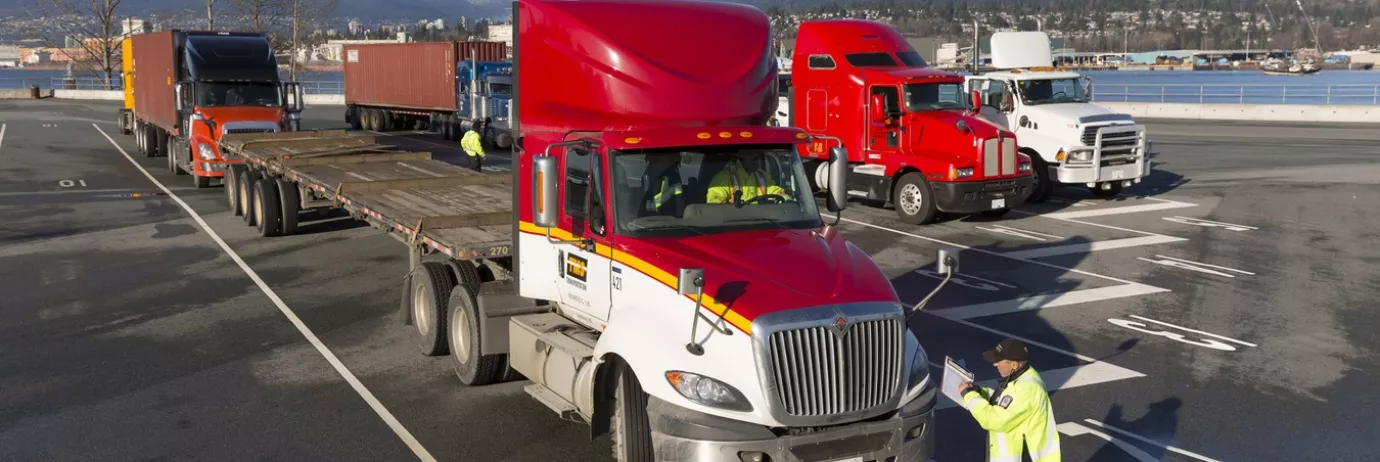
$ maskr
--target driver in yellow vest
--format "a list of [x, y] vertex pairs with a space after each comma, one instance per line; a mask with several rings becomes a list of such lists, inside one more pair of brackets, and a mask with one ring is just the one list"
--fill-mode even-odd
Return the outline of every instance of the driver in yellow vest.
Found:
[[998, 387], [994, 389], [984, 387], [980, 389], [970, 382], [964, 382], [959, 389], [967, 408], [981, 427], [989, 432], [988, 462], [1021, 462], [1023, 449], [1032, 462], [1059, 462], [1061, 458], [1059, 438], [1051, 404], [1041, 377], [1028, 363], [1028, 350], [1023, 343], [1014, 339], [1005, 339], [992, 350], [983, 353], [983, 357], [997, 368], [1002, 377]]
[[779, 186], [759, 167], [760, 161], [758, 156], [743, 154], [738, 154], [733, 156], [727, 165], [711, 179], [707, 189], [706, 203], [714, 204], [737, 203], [735, 200], [745, 203], [757, 196], [768, 195], [780, 196], [782, 200], [789, 200], [785, 190]]

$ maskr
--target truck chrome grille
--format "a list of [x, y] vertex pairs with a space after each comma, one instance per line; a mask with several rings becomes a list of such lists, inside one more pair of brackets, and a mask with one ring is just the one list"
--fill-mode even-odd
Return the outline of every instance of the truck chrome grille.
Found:
[[264, 133], [277, 132], [273, 129], [253, 128], [240, 128], [238, 129], [226, 129], [225, 132], [227, 134], [234, 134], [257, 133]]
[[834, 324], [801, 328], [772, 333], [768, 339], [769, 375], [775, 382], [776, 398], [787, 415], [799, 417], [817, 417], [865, 411], [884, 404], [891, 398], [899, 384], [903, 358], [903, 323], [899, 318], [855, 322], [846, 326], [846, 334], [840, 335]]
[[1007, 137], [1001, 139], [1001, 160], [1002, 158], [1001, 171], [1001, 175], [1012, 175], [1016, 173], [1017, 163], [1017, 154], [1016, 139]]
[[[1129, 148], [1134, 147], [1137, 143], [1137, 133], [1133, 131], [1118, 131], [1120, 132], [1108, 133], [1103, 137], [1103, 145], [1104, 149], [1115, 148]], [[1081, 137], [1082, 143], [1086, 146], [1095, 146], [1099, 130], [1103, 128], [1124, 128], [1129, 126], [1102, 125], [1086, 127]]]
[[983, 142], [983, 175], [987, 177], [997, 176], [999, 171], [999, 157], [1000, 157], [998, 140], [994, 139], [985, 139]]

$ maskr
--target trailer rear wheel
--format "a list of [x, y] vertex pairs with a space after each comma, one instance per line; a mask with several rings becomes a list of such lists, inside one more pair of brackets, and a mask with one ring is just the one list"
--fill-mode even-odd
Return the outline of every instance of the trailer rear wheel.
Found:
[[153, 134], [153, 126], [145, 124], [142, 129], [143, 136], [142, 137], [141, 149], [146, 157], [152, 158], [156, 156], [156, 138]]
[[449, 349], [454, 360], [454, 366], [457, 376], [464, 385], [477, 386], [495, 383], [505, 375], [507, 363], [504, 354], [480, 355], [482, 341], [479, 330], [481, 321], [477, 308], [477, 300], [472, 290], [462, 283], [451, 290], [449, 301]]
[[171, 147], [170, 146], [172, 139], [168, 132], [160, 128], [155, 128], [157, 142], [157, 151], [154, 156], [165, 156], [170, 155]]
[[231, 165], [227, 171], [224, 179], [225, 183], [224, 187], [227, 198], [227, 202], [230, 208], [232, 215], [239, 216], [243, 213], [240, 202], [239, 202], [241, 194], [238, 183], [240, 176], [245, 169], [239, 165]]
[[614, 409], [610, 424], [612, 432], [614, 461], [623, 462], [638, 462], [655, 460], [651, 436], [649, 419], [647, 411], [648, 397], [630, 368], [620, 365], [614, 397]]
[[450, 275], [450, 271], [444, 264], [435, 262], [426, 262], [415, 268], [411, 277], [410, 291], [413, 323], [419, 333], [418, 346], [425, 356], [443, 356], [449, 351], [446, 339], [448, 311], [441, 307], [448, 301], [455, 284]]
[[300, 192], [295, 182], [284, 180], [276, 180], [278, 196], [280, 200], [281, 221], [280, 219], [281, 235], [291, 235], [296, 234], [300, 209]]
[[243, 210], [243, 218], [246, 224], [250, 226], [256, 226], [257, 223], [252, 212], [252, 205], [255, 200], [255, 193], [254, 186], [260, 177], [258, 173], [246, 168], [241, 174], [237, 181], [240, 192], [240, 203]]
[[353, 130], [360, 130], [363, 128], [362, 117], [362, 111], [356, 107], [349, 107], [347, 111], [346, 117], [350, 127]]
[[899, 220], [906, 223], [919, 225], [932, 222], [936, 216], [938, 211], [929, 183], [919, 171], [912, 171], [903, 175], [894, 187], [892, 201], [898, 215]]
[[381, 118], [381, 129], [378, 131], [392, 131], [396, 129], [396, 117], [391, 111], [385, 110], [380, 110]]
[[281, 234], [281, 217], [279, 207], [280, 205], [276, 181], [270, 178], [261, 178], [255, 184], [254, 217], [259, 234], [265, 237], [273, 237]]
[[136, 122], [135, 126], [133, 131], [136, 144], [136, 147], [139, 152], [143, 152], [143, 137], [142, 124]]

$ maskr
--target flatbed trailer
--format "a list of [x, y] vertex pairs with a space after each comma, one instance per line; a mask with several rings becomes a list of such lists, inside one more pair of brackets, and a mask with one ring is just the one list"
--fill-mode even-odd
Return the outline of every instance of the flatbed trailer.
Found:
[[436, 252], [459, 261], [491, 260], [507, 268], [511, 254], [513, 215], [511, 173], [484, 174], [430, 158], [432, 153], [397, 151], [396, 146], [379, 144], [374, 136], [362, 136], [357, 132], [335, 130], [227, 135], [220, 145], [225, 152], [243, 159], [244, 165], [236, 169], [233, 188], [226, 188], [233, 209], [266, 236], [293, 234], [300, 211], [336, 207], [415, 246], [424, 253]]

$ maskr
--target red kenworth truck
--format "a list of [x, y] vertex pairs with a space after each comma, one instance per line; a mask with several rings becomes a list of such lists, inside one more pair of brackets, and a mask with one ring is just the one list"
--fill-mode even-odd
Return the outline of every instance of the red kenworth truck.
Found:
[[802, 128], [816, 138], [811, 144], [800, 149], [816, 186], [823, 178], [830, 147], [841, 144], [850, 154], [851, 171], [848, 182], [850, 193], [894, 204], [900, 220], [918, 225], [932, 221], [938, 212], [1002, 214], [1023, 202], [1032, 193], [1031, 159], [1018, 151], [1016, 135], [980, 118], [960, 76], [931, 69], [901, 35], [891, 27], [877, 21], [842, 19], [803, 22], [799, 27], [792, 59], [791, 87], [788, 91], [790, 126]]

